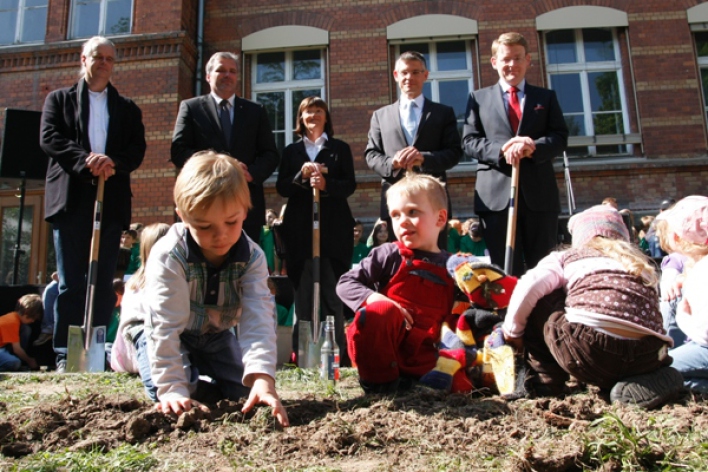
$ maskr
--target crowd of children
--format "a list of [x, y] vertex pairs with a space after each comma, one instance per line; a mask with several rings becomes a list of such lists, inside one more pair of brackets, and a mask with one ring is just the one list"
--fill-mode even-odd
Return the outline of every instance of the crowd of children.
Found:
[[[518, 280], [509, 300], [506, 316], [496, 330], [498, 343], [510, 345], [523, 359], [522, 377], [514, 396], [564, 395], [569, 378], [602, 388], [612, 400], [653, 408], [677, 396], [683, 388], [708, 395], [708, 293], [704, 289], [708, 265], [708, 197], [690, 195], [653, 219], [643, 220], [642, 237], [652, 228], [666, 253], [659, 276], [652, 261], [632, 239], [624, 217], [609, 201], [574, 215], [567, 223], [573, 245], [550, 253]], [[129, 248], [138, 250], [136, 269], [123, 288], [123, 279], [115, 279], [114, 288], [119, 297], [107, 338], [111, 369], [139, 374], [148, 395], [162, 412], [180, 414], [200, 404], [199, 384], [206, 382], [224, 399], [246, 398], [244, 412], [261, 403], [271, 406], [278, 421], [285, 426], [289, 420], [275, 389], [276, 343], [276, 312], [268, 276], [277, 271], [274, 243], [260, 246], [242, 233], [242, 223], [251, 205], [244, 174], [234, 159], [209, 151], [191, 157], [176, 180], [174, 199], [181, 222], [170, 225], [159, 223], [146, 226]], [[355, 220], [352, 267], [340, 278], [335, 291], [353, 316], [346, 329], [346, 347], [365, 393], [392, 393], [409, 388], [425, 374], [440, 367], [438, 348], [444, 323], [460, 293], [445, 266], [452, 252], [486, 256], [479, 220], [448, 221], [445, 185], [434, 177], [411, 173], [389, 188], [386, 195], [395, 242], [387, 242], [390, 228], [378, 220], [367, 244], [362, 243], [363, 224]], [[57, 281], [48, 285], [42, 297], [34, 294], [21, 297], [15, 311], [0, 317], [0, 371], [37, 368], [36, 361], [27, 355], [30, 324], [44, 317], [36, 346], [51, 341], [53, 304]], [[277, 214], [271, 210], [260, 242], [266, 244]], [[438, 248], [439, 233], [449, 227], [449, 250]]]

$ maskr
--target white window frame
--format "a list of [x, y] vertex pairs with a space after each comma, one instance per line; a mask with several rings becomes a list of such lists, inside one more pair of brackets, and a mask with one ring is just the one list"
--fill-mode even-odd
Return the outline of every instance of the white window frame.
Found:
[[[569, 137], [569, 147], [587, 147], [590, 156], [597, 156], [597, 146], [608, 145], [627, 146], [627, 155], [633, 155], [634, 149], [633, 142], [637, 140], [631, 137], [627, 140], [627, 135], [629, 135], [630, 125], [626, 93], [624, 85], [623, 71], [620, 48], [616, 28], [606, 28], [611, 30], [615, 57], [615, 61], [586, 62], [582, 31], [585, 29], [598, 29], [594, 28], [584, 28], [570, 29], [574, 32], [577, 63], [550, 64], [548, 47], [547, 34], [557, 31], [544, 31], [544, 44], [546, 64], [547, 83], [552, 85], [551, 75], [562, 74], [579, 74], [580, 78], [583, 107], [583, 113], [586, 136]], [[593, 72], [616, 72], [617, 76], [624, 132], [622, 135], [607, 135], [607, 139], [603, 139], [601, 135], [595, 135], [589, 83], [588, 74]]]
[[97, 32], [88, 36], [76, 36], [74, 30], [76, 19], [77, 10], [76, 5], [79, 0], [71, 0], [71, 7], [70, 26], [69, 30], [71, 39], [81, 39], [90, 37], [95, 35], [108, 36], [112, 37], [131, 34], [133, 21], [134, 9], [134, 0], [130, 0], [130, 14], [128, 31], [126, 32], [114, 34], [106, 31], [106, 24], [108, 5], [111, 0], [98, 0], [98, 2], [90, 2], [93, 3], [100, 3], [98, 23], [99, 28]]
[[[293, 110], [292, 96], [294, 91], [313, 89], [320, 89], [320, 97], [327, 102], [325, 94], [326, 50], [324, 46], [316, 48], [300, 48], [281, 50], [261, 51], [254, 53], [251, 62], [251, 94], [254, 101], [258, 102], [258, 94], [269, 93], [284, 93], [284, 99], [285, 113], [283, 130], [272, 130], [275, 135], [284, 133], [284, 147], [294, 142], [294, 131], [296, 126], [293, 117], [297, 110]], [[285, 76], [286, 80], [279, 82], [257, 83], [258, 53], [279, 53], [285, 53]], [[293, 53], [308, 50], [315, 49], [320, 51], [320, 79], [300, 80], [292, 80], [293, 70]]]
[[[703, 90], [702, 71], [704, 70], [708, 70], [708, 56], [699, 56], [697, 47], [696, 48], [696, 56], [697, 62], [699, 69], [702, 89], [703, 97], [707, 97], [708, 90]], [[704, 112], [708, 120], [708, 100], [704, 100]], [[694, 41], [697, 46], [697, 42], [696, 35], [702, 33], [706, 34], [706, 31], [694, 31]]]
[[[45, 17], [45, 37], [46, 35], [46, 18], [48, 18], [48, 0], [46, 2], [43, 6], [25, 6], [26, 0], [18, 0], [16, 8], [17, 14], [15, 29], [14, 39], [11, 43], [5, 44], [1, 44], [0, 47], [9, 46], [19, 44], [34, 44], [43, 43], [44, 39], [33, 41], [21, 41], [24, 23], [24, 18], [26, 11], [43, 8], [47, 10], [47, 14]], [[5, 11], [12, 11], [15, 9], [2, 10]]]

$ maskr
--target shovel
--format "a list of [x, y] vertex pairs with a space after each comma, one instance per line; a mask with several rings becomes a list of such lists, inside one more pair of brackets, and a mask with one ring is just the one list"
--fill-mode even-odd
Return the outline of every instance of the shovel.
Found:
[[510, 192], [510, 197], [508, 213], [505, 259], [504, 270], [508, 276], [513, 274], [513, 264], [516, 232], [517, 212], [518, 185], [519, 179], [519, 163], [517, 162], [512, 168]]
[[[313, 186], [313, 224], [312, 228], [313, 232], [313, 243], [312, 252], [313, 256], [312, 265], [313, 289], [313, 301], [312, 322], [308, 321], [298, 321], [298, 366], [306, 368], [315, 368], [319, 367], [320, 357], [319, 351], [322, 344], [319, 339], [320, 329], [320, 229], [320, 190]], [[322, 166], [319, 171], [323, 174], [327, 173], [326, 167]]]
[[84, 322], [84, 326], [69, 326], [67, 346], [67, 357], [66, 372], [103, 372], [105, 368], [105, 346], [106, 326], [93, 327], [94, 305], [94, 298], [97, 279], [99, 247], [101, 227], [104, 188], [105, 182], [103, 175], [99, 175], [98, 180], [97, 191], [94, 212], [94, 219], [88, 275]]

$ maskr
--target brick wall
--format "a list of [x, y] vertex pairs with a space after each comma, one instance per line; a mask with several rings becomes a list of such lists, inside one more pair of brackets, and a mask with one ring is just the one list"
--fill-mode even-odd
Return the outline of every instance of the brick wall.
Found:
[[[554, 9], [581, 3], [574, 0], [510, 1], [502, 3], [489, 0], [432, 1], [356, 0], [331, 2], [303, 0], [291, 2], [210, 0], [206, 2], [204, 43], [206, 58], [213, 51], [226, 49], [241, 53], [241, 38], [265, 28], [284, 25], [314, 26], [329, 31], [327, 91], [337, 137], [351, 144], [360, 186], [350, 201], [355, 216], [370, 220], [379, 214], [379, 179], [368, 170], [363, 155], [372, 112], [396, 98], [395, 84], [391, 79], [392, 59], [386, 38], [387, 25], [421, 14], [451, 14], [478, 20], [480, 57], [474, 59], [476, 87], [494, 84], [498, 77], [489, 64], [491, 42], [501, 33], [512, 29], [523, 33], [529, 41], [533, 64], [528, 73], [530, 83], [545, 84], [539, 48], [541, 35], [535, 30], [535, 17]], [[603, 0], [583, 3], [619, 9], [628, 13], [629, 27], [620, 31], [620, 45], [624, 67], [623, 74], [632, 132], [642, 131], [643, 144], [635, 146], [635, 154], [648, 160], [614, 160], [604, 164], [578, 164], [573, 173], [576, 197], [580, 206], [589, 206], [612, 194], [626, 207], [653, 208], [666, 196], [678, 197], [692, 193], [706, 193], [706, 124], [692, 38], [686, 19], [686, 9], [700, 2], [689, 0], [675, 2], [653, 1]], [[115, 39], [120, 51], [114, 81], [121, 93], [134, 99], [142, 109], [149, 147], [144, 164], [134, 175], [134, 219], [146, 223], [173, 220], [172, 187], [176, 173], [168, 161], [171, 133], [180, 100], [193, 96], [196, 61], [196, 0], [135, 0], [132, 36]], [[74, 83], [78, 69], [80, 41], [66, 41], [70, 0], [50, 0], [46, 45], [3, 48], [0, 60], [0, 108], [15, 107], [39, 110], [48, 91]], [[475, 178], [469, 166], [451, 172], [449, 187], [456, 216], [471, 215]], [[276, 193], [271, 182], [266, 184], [268, 205], [277, 208], [284, 202]], [[244, 71], [246, 97], [250, 96], [249, 77]], [[563, 176], [559, 168], [557, 176], [562, 188]], [[565, 205], [564, 189], [560, 200]]]

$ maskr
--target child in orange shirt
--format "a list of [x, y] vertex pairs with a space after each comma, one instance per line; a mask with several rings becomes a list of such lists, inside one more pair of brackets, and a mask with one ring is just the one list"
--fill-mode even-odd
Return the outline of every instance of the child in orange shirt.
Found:
[[25, 349], [27, 347], [31, 330], [28, 325], [42, 318], [43, 314], [42, 298], [37, 294], [28, 294], [20, 298], [16, 306], [16, 310], [0, 317], [0, 371], [19, 371], [23, 362], [33, 369], [37, 368], [37, 362], [26, 354]]

